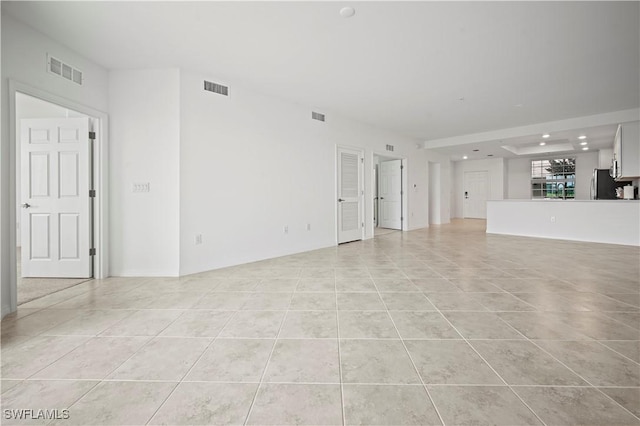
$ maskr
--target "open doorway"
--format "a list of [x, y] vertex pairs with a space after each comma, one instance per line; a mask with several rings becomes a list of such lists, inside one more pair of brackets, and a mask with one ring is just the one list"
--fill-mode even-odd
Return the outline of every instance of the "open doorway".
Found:
[[16, 171], [15, 175], [16, 205], [16, 274], [17, 306], [92, 279], [93, 275], [93, 196], [95, 192], [93, 185], [93, 155], [92, 148], [95, 120], [86, 114], [21, 92], [15, 92], [15, 135]]
[[405, 160], [376, 154], [374, 154], [373, 159], [373, 206], [374, 236], [378, 236], [400, 231], [404, 230], [405, 220], [405, 211], [404, 186], [406, 181], [404, 167]]

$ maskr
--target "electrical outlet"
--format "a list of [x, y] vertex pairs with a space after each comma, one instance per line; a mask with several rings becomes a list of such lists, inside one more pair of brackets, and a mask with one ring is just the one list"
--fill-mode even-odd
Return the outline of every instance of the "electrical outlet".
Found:
[[289, 225], [285, 225], [284, 228], [284, 233], [287, 234], [288, 234], [289, 231], [288, 226]]
[[202, 244], [202, 234], [197, 234], [195, 237], [195, 244], [198, 245]]
[[556, 222], [556, 218], [555, 216], [551, 216], [550, 219], [551, 222], [554, 223]]

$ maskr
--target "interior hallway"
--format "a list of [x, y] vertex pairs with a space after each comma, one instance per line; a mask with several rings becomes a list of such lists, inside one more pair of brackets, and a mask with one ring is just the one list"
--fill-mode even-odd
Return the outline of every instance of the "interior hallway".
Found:
[[2, 408], [69, 408], [69, 424], [485, 424], [624, 425], [640, 424], [640, 275], [639, 248], [484, 234], [484, 221], [461, 220], [428, 229], [384, 235], [370, 240], [179, 278], [115, 278], [87, 282], [22, 305], [17, 313], [2, 321]]

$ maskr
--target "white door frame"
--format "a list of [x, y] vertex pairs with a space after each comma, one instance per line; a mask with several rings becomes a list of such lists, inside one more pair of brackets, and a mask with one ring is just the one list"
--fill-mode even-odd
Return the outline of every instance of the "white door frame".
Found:
[[[403, 167], [402, 172], [402, 210], [403, 214], [402, 231], [409, 231], [409, 225], [408, 192], [408, 159], [405, 157], [394, 155], [385, 152], [371, 151], [370, 160], [369, 164], [373, 167], [375, 156], [382, 157], [393, 160], [402, 160]], [[376, 182], [372, 172], [372, 179], [368, 195], [371, 211], [375, 208], [375, 186]], [[375, 224], [372, 216], [369, 220], [365, 219], [366, 226], [368, 235], [375, 236]]]
[[[16, 211], [16, 219], [20, 218], [21, 231], [17, 240], [21, 253], [21, 277], [41, 277], [88, 278], [93, 277], [92, 234], [92, 171], [91, 166], [93, 119], [87, 116], [73, 117], [60, 117], [60, 113], [36, 114], [46, 118], [28, 118], [30, 114], [23, 114], [19, 104], [17, 114], [22, 117], [16, 125], [20, 131], [21, 161], [16, 160], [16, 178], [21, 177], [23, 181], [16, 188], [17, 203], [21, 206]], [[68, 112], [72, 110], [57, 107], [53, 104], [42, 102]], [[75, 161], [75, 174], [70, 168]]]
[[[360, 152], [360, 158], [365, 159], [364, 152], [365, 154], [364, 148], [345, 145], [335, 145], [335, 161], [334, 168], [335, 166], [334, 181], [334, 218], [335, 240], [335, 245], [339, 246], [339, 209], [337, 201], [339, 197], [338, 180], [338, 175], [340, 172], [338, 165], [339, 149], [346, 149]], [[365, 217], [364, 192], [364, 164], [361, 164], [359, 168], [359, 191], [361, 192], [360, 199], [360, 216], [365, 223], [367, 223], [367, 218]], [[365, 228], [361, 226], [361, 240], [365, 240]]]
[[[380, 171], [380, 177], [383, 179], [378, 179], [378, 209], [382, 211], [377, 226], [386, 229], [402, 230], [405, 213], [402, 202], [404, 197], [404, 180], [402, 176], [404, 167], [403, 160], [396, 160], [379, 158], [378, 166]], [[399, 199], [395, 198], [396, 194]], [[386, 163], [394, 163], [390, 165]]]
[[17, 310], [17, 260], [16, 253], [17, 249], [16, 210], [16, 174], [18, 170], [16, 166], [16, 151], [18, 147], [16, 139], [16, 93], [21, 93], [88, 115], [94, 119], [94, 130], [96, 134], [93, 149], [93, 182], [96, 193], [93, 208], [93, 245], [96, 249], [96, 254], [93, 258], [93, 264], [94, 278], [101, 279], [106, 278], [109, 272], [108, 241], [108, 114], [59, 96], [14, 80], [9, 79], [9, 203], [11, 207], [9, 213], [9, 228], [10, 288], [8, 301], [3, 301], [2, 310], [2, 316]]

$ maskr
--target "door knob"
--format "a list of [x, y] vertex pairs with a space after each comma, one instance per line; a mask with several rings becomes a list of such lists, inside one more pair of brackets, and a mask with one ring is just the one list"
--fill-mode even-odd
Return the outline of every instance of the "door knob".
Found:
[[380, 197], [381, 200], [384, 200], [384, 197]]
[[23, 203], [25, 204], [22, 204], [22, 207], [26, 209], [26, 208], [30, 208], [31, 206], [31, 205], [27, 203]]
[[339, 197], [338, 202], [342, 202], [346, 200], [340, 198]]

